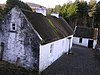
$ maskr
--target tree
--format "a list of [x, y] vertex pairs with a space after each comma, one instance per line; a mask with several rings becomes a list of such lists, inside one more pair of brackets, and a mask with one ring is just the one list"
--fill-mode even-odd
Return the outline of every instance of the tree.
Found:
[[0, 21], [1, 21], [4, 15], [4, 9], [3, 11], [2, 7], [0, 7]]
[[77, 8], [77, 3], [75, 2], [73, 3], [71, 3], [67, 10], [67, 14], [69, 23], [72, 27], [73, 29], [77, 24], [77, 17], [76, 10], [77, 12], [76, 6]]
[[71, 17], [75, 15], [76, 13], [76, 2], [72, 3], [71, 3], [67, 10], [68, 17]]
[[17, 6], [20, 8], [26, 9], [32, 11], [32, 9], [25, 3], [19, 0], [7, 0], [6, 3], [4, 10], [5, 10], [5, 14], [14, 7]]
[[87, 26], [87, 23], [88, 19], [87, 21], [88, 17], [88, 6], [87, 2], [81, 1], [83, 2], [77, 2], [77, 13], [78, 25]]
[[92, 26], [90, 27], [94, 27], [94, 15], [96, 11], [96, 0], [90, 0], [89, 7], [89, 18], [90, 16], [89, 21], [90, 19], [89, 24]]
[[61, 16], [63, 16], [73, 28], [75, 25], [76, 19], [75, 21], [76, 15], [76, 2], [74, 3], [70, 2], [66, 4], [63, 4], [62, 8], [60, 5], [57, 5], [54, 9], [54, 11], [59, 12]]
[[89, 16], [92, 17], [93, 17], [94, 14], [96, 9], [96, 0], [90, 0], [89, 5]]
[[66, 18], [67, 18], [67, 12], [68, 4], [63, 4], [63, 6], [61, 8], [61, 12], [60, 12], [63, 17]]
[[[82, 1], [77, 0], [77, 1], [73, 3], [72, 2], [66, 3], [68, 4], [63, 4], [63, 6], [58, 5], [53, 9], [56, 11], [60, 13], [60, 15], [64, 17], [71, 26], [75, 27], [76, 25], [83, 26], [94, 27], [95, 20], [94, 21], [95, 17], [97, 17], [98, 14], [99, 16], [99, 12], [100, 10], [98, 5], [98, 9], [96, 9], [96, 1], [95, 0], [91, 0], [89, 4], [85, 1], [81, 0]], [[98, 19], [97, 21], [100, 22], [100, 21], [98, 21], [100, 20], [98, 16], [98, 18], [95, 19]], [[95, 12], [96, 14], [94, 17]], [[95, 11], [99, 11], [97, 12]]]
[[56, 5], [54, 9], [55, 12], [59, 12], [60, 14], [61, 10], [61, 6], [60, 5]]
[[59, 14], [65, 18], [69, 17], [68, 16], [68, 12], [67, 14], [68, 9], [72, 3], [70, 2], [66, 4], [65, 2], [63, 5], [64, 6], [56, 5], [53, 11], [55, 12], [59, 12]]
[[99, 26], [100, 28], [100, 0], [96, 5], [96, 13], [93, 15], [95, 15], [95, 19], [96, 27], [98, 27]]

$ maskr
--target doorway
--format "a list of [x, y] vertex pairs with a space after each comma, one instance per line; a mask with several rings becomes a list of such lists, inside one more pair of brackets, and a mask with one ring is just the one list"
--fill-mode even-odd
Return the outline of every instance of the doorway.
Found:
[[4, 43], [2, 42], [1, 41], [0, 48], [0, 60], [2, 60], [3, 56], [4, 47]]
[[93, 48], [93, 40], [89, 40], [88, 43], [88, 48]]

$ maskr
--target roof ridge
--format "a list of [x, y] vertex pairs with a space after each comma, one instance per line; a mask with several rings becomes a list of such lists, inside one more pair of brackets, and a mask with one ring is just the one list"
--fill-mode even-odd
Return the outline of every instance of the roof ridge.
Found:
[[32, 11], [21, 8], [20, 7], [21, 10], [33, 13]]

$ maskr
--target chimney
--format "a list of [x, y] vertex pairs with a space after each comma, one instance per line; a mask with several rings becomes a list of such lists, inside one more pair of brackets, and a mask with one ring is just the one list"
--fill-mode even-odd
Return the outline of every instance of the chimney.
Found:
[[59, 13], [57, 12], [53, 12], [52, 11], [51, 16], [55, 16], [55, 17], [59, 18]]
[[46, 8], [41, 6], [39, 7], [37, 7], [36, 12], [36, 13], [40, 13], [45, 16], [46, 16]]

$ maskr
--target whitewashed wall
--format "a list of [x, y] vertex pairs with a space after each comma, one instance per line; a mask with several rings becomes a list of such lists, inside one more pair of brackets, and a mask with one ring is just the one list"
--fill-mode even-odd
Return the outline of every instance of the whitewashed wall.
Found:
[[[49, 43], [45, 45], [40, 45], [40, 50], [39, 63], [39, 72], [43, 71], [45, 69], [50, 65], [56, 60], [64, 53], [68, 52], [69, 50], [69, 41], [68, 36], [67, 38], [61, 39], [57, 41], [50, 43]], [[71, 43], [70, 47], [72, 47], [72, 44], [73, 35], [69, 37], [72, 37], [71, 39], [71, 42], [70, 45]], [[53, 45], [52, 47], [52, 51], [50, 54], [51, 46], [52, 45]]]
[[88, 47], [88, 41], [89, 39], [82, 38], [82, 42], [81, 45]]
[[73, 37], [73, 44], [75, 44], [85, 46], [87, 47], [88, 45], [88, 39], [82, 38], [82, 43], [79, 43], [79, 39], [81, 38], [78, 37]]
[[94, 49], [97, 43], [97, 40], [94, 40], [93, 47]]
[[[88, 47], [88, 41], [92, 39], [82, 38], [82, 43], [79, 43], [79, 39], [81, 38], [78, 37], [73, 37], [73, 44], [81, 45], [87, 47]], [[97, 40], [94, 40], [93, 43], [93, 47], [94, 49], [97, 43]]]

